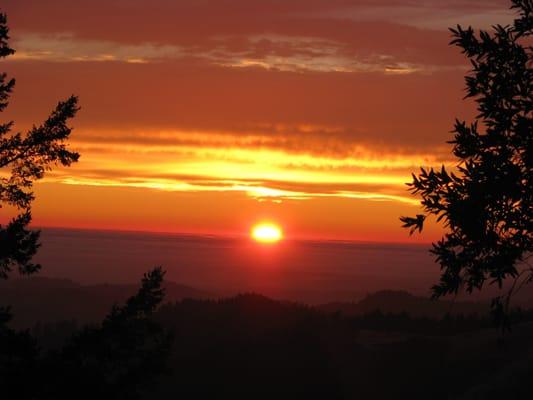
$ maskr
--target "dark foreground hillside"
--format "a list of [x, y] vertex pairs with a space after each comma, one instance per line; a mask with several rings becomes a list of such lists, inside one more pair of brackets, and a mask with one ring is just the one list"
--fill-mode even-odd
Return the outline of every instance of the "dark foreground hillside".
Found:
[[[316, 307], [275, 300], [255, 294], [248, 294], [220, 300], [208, 300], [213, 295], [175, 284], [167, 284], [167, 304], [160, 307], [154, 317], [163, 327], [171, 331], [174, 338], [168, 373], [159, 379], [145, 395], [146, 399], [174, 398], [293, 399], [492, 399], [516, 399], [529, 398], [529, 384], [533, 371], [533, 312], [518, 312], [514, 314], [513, 330], [501, 343], [499, 331], [495, 330], [483, 304], [435, 302], [403, 292], [385, 291], [372, 294], [357, 303], [339, 303]], [[134, 291], [133, 287], [111, 285], [83, 287], [68, 281], [36, 280], [3, 292], [15, 313], [24, 317], [24, 325], [38, 321], [30, 329], [43, 349], [59, 348], [80, 325], [101, 320], [115, 299], [120, 301]]]
[[[382, 399], [523, 398], [529, 390], [529, 377], [533, 371], [533, 323], [520, 322], [502, 344], [498, 344], [498, 332], [489, 328], [491, 322], [482, 318], [447, 317], [442, 320], [412, 319], [408, 316], [389, 315], [378, 313], [349, 318], [323, 313], [300, 305], [278, 302], [256, 295], [246, 295], [219, 301], [187, 300], [163, 307], [156, 318], [175, 333], [175, 342], [171, 364], [173, 371], [148, 398], [163, 396], [194, 398], [224, 397], [253, 399], [262, 398]], [[532, 315], [521, 315], [525, 322]]]
[[[173, 333], [174, 340], [168, 373], [160, 378], [143, 397], [147, 399], [171, 398], [298, 399], [518, 399], [529, 398], [530, 378], [533, 373], [533, 312], [525, 312], [515, 315], [514, 330], [501, 341], [499, 332], [492, 327], [489, 317], [449, 315], [439, 319], [411, 317], [406, 313], [392, 314], [375, 311], [362, 315], [347, 317], [339, 313], [331, 313], [292, 303], [275, 301], [259, 295], [249, 294], [221, 300], [199, 300], [187, 299], [161, 307], [154, 318]], [[40, 324], [33, 331], [44, 347], [53, 347], [60, 344], [76, 327], [71, 323]]]

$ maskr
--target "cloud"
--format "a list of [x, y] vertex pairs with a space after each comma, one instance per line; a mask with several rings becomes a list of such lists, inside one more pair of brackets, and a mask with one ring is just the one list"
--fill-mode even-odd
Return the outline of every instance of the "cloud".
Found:
[[[94, 0], [46, 0], [6, 0], [3, 8], [8, 14], [13, 31], [53, 34], [69, 32], [82, 39], [103, 40], [131, 44], [150, 43], [211, 48], [214, 38], [224, 36], [236, 38], [246, 38], [265, 34], [292, 37], [318, 37], [324, 40], [331, 40], [364, 48], [368, 46], [398, 47], [406, 37], [410, 37], [410, 45], [422, 46], [426, 51], [440, 38], [445, 38], [447, 33], [425, 32], [417, 41], [423, 30], [446, 29], [449, 24], [464, 23], [486, 26], [499, 22], [503, 23], [510, 22], [511, 14], [508, 0], [491, 0], [474, 2], [469, 0], [412, 0], [408, 1], [386, 0], [363, 1], [359, 0], [222, 0], [211, 2], [192, 0], [171, 1], [165, 0], [138, 0], [122, 1]], [[234, 41], [229, 44], [234, 49], [239, 47], [239, 41]]]
[[489, 29], [492, 25], [499, 24], [504, 25], [512, 22], [515, 14], [509, 7], [509, 1], [493, 1], [475, 2], [463, 0], [449, 1], [436, 0], [432, 1], [389, 2], [389, 4], [381, 2], [374, 2], [378, 4], [350, 4], [326, 11], [306, 13], [308, 17], [319, 18], [331, 18], [339, 20], [347, 20], [355, 22], [382, 21], [424, 29], [439, 30], [445, 30], [458, 24], [465, 26], [474, 26], [478, 28]]
[[184, 50], [178, 46], [170, 45], [156, 45], [148, 43], [134, 45], [130, 45], [107, 41], [77, 39], [72, 33], [62, 33], [46, 35], [34, 33], [29, 33], [18, 36], [14, 43], [17, 52], [9, 59], [17, 61], [43, 61], [66, 62], [111, 62], [144, 63], [151, 61], [165, 59], [178, 59], [184, 56]]
[[169, 44], [158, 44], [146, 42], [139, 44], [125, 44], [118, 42], [77, 38], [71, 33], [47, 34], [28, 33], [19, 35], [14, 43], [17, 53], [8, 60], [15, 61], [81, 62], [109, 62], [144, 63], [191, 59], [228, 68], [261, 68], [274, 71], [299, 72], [383, 73], [390, 74], [432, 73], [440, 70], [451, 69], [464, 69], [464, 66], [444, 66], [415, 63], [391, 55], [368, 52], [359, 53], [342, 43], [314, 37], [307, 37], [272, 35], [255, 35], [240, 41], [241, 45], [239, 49], [232, 49], [229, 43], [240, 40], [232, 37], [217, 37], [209, 50], [192, 46], [187, 47]]
[[82, 110], [74, 122], [73, 146], [83, 154], [79, 165], [54, 173], [49, 179], [70, 184], [125, 186], [181, 191], [244, 192], [259, 200], [291, 200], [322, 197], [367, 198], [378, 201], [413, 202], [405, 192], [404, 183], [419, 166], [451, 164], [446, 144], [454, 117], [469, 119], [474, 113], [472, 104], [461, 102], [465, 60], [457, 50], [448, 46], [449, 34], [444, 30], [451, 21], [485, 25], [497, 20], [505, 23], [509, 18], [506, 2], [360, 0], [224, 0], [209, 2], [193, 0], [66, 1], [8, 0], [5, 4], [18, 61], [4, 64], [10, 75], [18, 77], [16, 97], [7, 114], [24, 128], [43, 118], [43, 111], [51, 108], [56, 100], [74, 92], [81, 97]]
[[341, 186], [328, 191], [313, 191], [311, 186], [301, 191], [279, 189], [275, 183], [264, 184], [260, 182], [238, 181], [222, 181], [218, 180], [208, 181], [168, 179], [154, 178], [150, 179], [138, 177], [127, 178], [123, 177], [105, 178], [96, 174], [91, 177], [87, 177], [82, 174], [74, 177], [54, 173], [45, 179], [45, 182], [60, 183], [70, 185], [141, 188], [146, 189], [181, 192], [241, 192], [261, 202], [268, 201], [279, 203], [283, 201], [299, 201], [320, 198], [348, 198], [382, 202], [383, 201], [401, 203], [412, 205], [418, 205], [419, 201], [411, 197], [406, 193], [397, 193], [398, 189], [389, 192], [378, 186], [370, 190], [359, 191], [355, 190], [347, 190]]
[[112, 130], [78, 130], [73, 140], [77, 147], [104, 153], [127, 151], [166, 156], [173, 153], [176, 157], [192, 153], [209, 158], [219, 159], [223, 156], [235, 162], [248, 162], [251, 158], [256, 162], [278, 162], [285, 166], [304, 166], [309, 170], [358, 168], [388, 170], [405, 169], [438, 163], [447, 163], [451, 160], [450, 145], [443, 144], [426, 148], [408, 145], [400, 146], [396, 144], [374, 143], [367, 139], [354, 137], [341, 128], [324, 126], [302, 125], [268, 125], [231, 131], [203, 130], [156, 130], [152, 129]]
[[511, 21], [512, 15], [505, 1], [470, 2], [465, 0], [447, 1], [417, 1], [295, 0], [280, 1], [270, 0], [227, 0], [214, 2], [149, 0], [122, 1], [86, 0], [71, 1], [61, 0], [38, 1], [32, 0], [8, 0], [4, 7], [9, 16], [13, 35], [19, 46], [19, 60], [152, 62], [158, 60], [192, 58], [229, 67], [259, 67], [272, 71], [381, 72], [393, 74], [431, 73], [441, 69], [462, 67], [465, 63], [456, 52], [444, 49], [450, 39], [446, 28], [457, 23], [471, 24], [486, 27], [496, 22], [505, 23]]
[[[241, 68], [256, 67], [272, 70], [299, 72], [311, 71], [316, 72], [339, 72], [348, 73], [367, 72], [400, 73], [432, 72], [442, 67], [434, 65], [425, 65], [412, 63], [398, 59], [395, 55], [381, 54], [374, 51], [359, 51], [342, 42], [314, 37], [292, 36], [273, 34], [252, 35], [245, 40], [246, 46], [241, 51], [232, 53], [227, 51], [224, 46], [214, 50], [208, 55], [216, 64], [228, 67], [237, 67]], [[219, 38], [220, 42], [231, 40], [231, 38]]]
[[[49, 175], [48, 180], [73, 185], [133, 187], [171, 191], [194, 192], [242, 192], [260, 201], [302, 200], [323, 197], [351, 198], [416, 204], [416, 200], [410, 198], [405, 190], [404, 183], [409, 180], [409, 172], [421, 165], [440, 165], [440, 161], [432, 154], [405, 154], [389, 153], [361, 146], [353, 147], [352, 152], [343, 156], [329, 156], [305, 150], [304, 144], [298, 152], [292, 152], [283, 145], [284, 137], [254, 137], [238, 135], [189, 132], [159, 132], [141, 133], [127, 137], [114, 136], [112, 132], [104, 135], [81, 135], [71, 145], [83, 155], [80, 163], [70, 169], [57, 171]], [[269, 145], [259, 147], [255, 140], [262, 140]], [[149, 137], [155, 138], [152, 142], [145, 141]], [[296, 137], [291, 140], [306, 141]], [[165, 141], [158, 143], [157, 137]]]
[[[462, 101], [463, 73], [458, 71], [439, 71], [432, 75], [419, 74], [395, 75], [368, 73], [355, 74], [275, 72], [263, 69], [230, 69], [217, 66], [190, 64], [177, 60], [171, 62], [132, 64], [117, 62], [43, 63], [24, 62], [4, 64], [7, 73], [17, 78], [16, 94], [4, 118], [16, 120], [19, 130], [43, 120], [58, 100], [74, 93], [80, 96], [82, 110], [73, 122], [76, 129], [73, 137], [90, 132], [102, 136], [102, 142], [123, 140], [171, 146], [175, 141], [200, 140], [191, 133], [210, 134], [210, 142], [227, 140], [221, 137], [226, 134], [233, 140], [240, 135], [240, 146], [249, 141], [248, 147], [283, 149], [296, 153], [304, 152], [331, 157], [345, 157], [359, 145], [383, 149], [390, 153], [400, 153], [405, 150], [414, 153], [429, 153], [449, 140], [454, 117], [468, 118], [474, 114], [473, 103]], [[178, 137], [172, 137], [173, 132], [188, 132]]]

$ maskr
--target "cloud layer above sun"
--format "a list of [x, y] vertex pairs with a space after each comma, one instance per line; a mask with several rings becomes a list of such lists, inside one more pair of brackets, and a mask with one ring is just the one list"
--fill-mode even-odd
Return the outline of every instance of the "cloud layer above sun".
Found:
[[83, 154], [79, 165], [48, 175], [48, 182], [77, 185], [148, 188], [166, 191], [207, 193], [238, 192], [260, 201], [304, 201], [312, 198], [369, 200], [415, 206], [416, 202], [404, 189], [411, 172], [422, 166], [453, 164], [447, 143], [454, 118], [470, 118], [474, 113], [473, 105], [461, 101], [464, 75], [469, 65], [457, 50], [449, 46], [448, 26], [463, 23], [485, 28], [512, 20], [506, 1], [336, 0], [220, 0], [214, 1], [124, 0], [6, 0], [2, 8], [8, 15], [15, 56], [2, 63], [3, 69], [19, 81], [7, 117], [15, 119], [22, 130], [43, 119], [57, 100], [74, 93], [80, 96], [82, 110], [76, 119], [72, 146]]

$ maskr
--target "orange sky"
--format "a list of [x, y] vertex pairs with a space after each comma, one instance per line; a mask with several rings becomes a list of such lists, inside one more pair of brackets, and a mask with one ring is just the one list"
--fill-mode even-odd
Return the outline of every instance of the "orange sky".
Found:
[[[72, 147], [81, 153], [80, 162], [69, 169], [55, 170], [36, 186], [35, 225], [235, 234], [246, 233], [253, 221], [271, 219], [284, 226], [287, 236], [300, 237], [400, 241], [409, 240], [407, 232], [401, 229], [398, 216], [417, 213], [417, 202], [406, 192], [404, 184], [420, 166], [454, 165], [447, 144], [454, 118], [471, 118], [474, 106], [461, 100], [467, 63], [455, 48], [449, 47], [448, 26], [460, 23], [485, 27], [511, 21], [506, 1], [286, 0], [219, 0], [215, 1], [121, 0], [6, 0], [2, 10], [7, 13], [16, 55], [2, 62], [2, 69], [17, 79], [16, 91], [3, 119], [14, 119], [20, 130], [44, 119], [57, 100], [79, 94], [82, 110], [73, 123]], [[432, 226], [419, 240], [434, 240], [441, 231]]]

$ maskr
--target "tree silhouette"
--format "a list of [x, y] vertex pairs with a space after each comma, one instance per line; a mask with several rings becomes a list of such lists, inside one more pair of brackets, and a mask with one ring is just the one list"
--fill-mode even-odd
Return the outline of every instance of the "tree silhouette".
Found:
[[[79, 159], [79, 153], [69, 151], [65, 143], [72, 130], [67, 124], [68, 120], [74, 117], [78, 109], [78, 99], [73, 95], [65, 101], [59, 102], [55, 109], [44, 123], [34, 127], [24, 135], [19, 132], [12, 132], [13, 120], [0, 125], [0, 172], [10, 171], [6, 177], [0, 177], [0, 207], [8, 205], [16, 208], [20, 212], [5, 226], [0, 226], [0, 279], [7, 279], [10, 272], [16, 266], [21, 274], [30, 274], [40, 270], [40, 265], [30, 262], [39, 247], [39, 232], [27, 229], [31, 219], [31, 204], [34, 198], [32, 188], [34, 181], [43, 178], [45, 171], [56, 165], [68, 166]], [[0, 14], [0, 59], [15, 53], [8, 45], [9, 33], [5, 14]], [[15, 79], [9, 79], [3, 72], [0, 76], [0, 113], [7, 107], [9, 97], [15, 85]]]
[[[172, 341], [171, 335], [150, 317], [164, 298], [164, 291], [161, 286], [164, 274], [161, 268], [156, 268], [144, 275], [140, 288], [137, 294], [129, 298], [123, 307], [114, 306], [109, 314], [99, 326], [88, 326], [74, 333], [64, 346], [58, 350], [42, 353], [37, 343], [27, 331], [18, 332], [6, 327], [7, 320], [0, 324], [0, 385], [3, 394], [19, 398], [38, 399], [70, 399], [74, 396], [79, 399], [92, 399], [100, 397], [115, 399], [135, 399], [159, 375], [165, 372]], [[29, 386], [27, 380], [30, 375], [33, 380]]]
[[[39, 231], [27, 229], [31, 219], [31, 204], [34, 198], [32, 190], [33, 182], [43, 177], [46, 170], [57, 164], [67, 166], [78, 160], [79, 154], [69, 151], [65, 143], [72, 129], [67, 125], [67, 121], [75, 115], [78, 109], [76, 96], [72, 96], [64, 102], [60, 102], [46, 121], [41, 126], [35, 126], [23, 136], [20, 132], [12, 132], [13, 121], [0, 124], [0, 180], [0, 208], [6, 204], [18, 210], [18, 214], [5, 226], [0, 225], [0, 279], [7, 279], [13, 268], [17, 268], [21, 274], [29, 274], [39, 271], [40, 265], [31, 262], [39, 246]], [[16, 53], [9, 45], [9, 32], [6, 15], [0, 12], [0, 59]], [[0, 73], [0, 113], [8, 106], [8, 101], [15, 85], [15, 79], [9, 79], [5, 73]], [[7, 335], [6, 325], [11, 318], [10, 311], [8, 307], [0, 307], [0, 330]], [[17, 337], [12, 331], [9, 335]]]
[[[16, 331], [7, 326], [12, 317], [9, 307], [0, 307], [0, 384], [3, 396], [27, 399], [59, 399], [66, 398], [93, 399], [97, 396], [116, 399], [135, 399], [142, 388], [164, 370], [171, 342], [169, 334], [150, 318], [165, 296], [161, 285], [165, 274], [159, 267], [144, 275], [141, 287], [136, 295], [130, 298], [123, 307], [115, 306], [100, 326], [86, 327], [75, 333], [65, 346], [60, 350], [43, 354], [35, 340], [27, 331]], [[66, 143], [72, 129], [66, 124], [78, 111], [78, 97], [73, 96], [60, 103], [42, 125], [33, 128], [24, 135], [12, 132], [13, 121], [0, 125], [0, 172], [8, 171], [0, 180], [0, 206], [9, 205], [18, 210], [18, 214], [4, 227], [0, 225], [0, 279], [7, 279], [15, 267], [22, 274], [31, 274], [40, 270], [40, 265], [31, 262], [39, 246], [39, 231], [32, 231], [28, 227], [31, 221], [31, 204], [34, 199], [32, 188], [34, 181], [42, 178], [45, 172], [55, 165], [68, 166], [79, 159], [79, 154], [68, 150]], [[5, 15], [0, 13], [0, 59], [15, 53], [8, 45], [8, 29]], [[4, 74], [0, 74], [0, 112], [6, 108], [15, 83]], [[29, 385], [29, 376], [33, 381]]]
[[[171, 337], [161, 326], [152, 320], [151, 316], [164, 297], [164, 291], [161, 286], [165, 274], [160, 267], [144, 274], [141, 287], [136, 295], [128, 299], [123, 307], [114, 306], [110, 313], [98, 327], [86, 327], [73, 335], [66, 345], [60, 351], [54, 352], [44, 359], [43, 366], [47, 373], [39, 393], [42, 398], [56, 399], [70, 397], [72, 393], [76, 393], [76, 397], [82, 399], [93, 399], [99, 396], [115, 399], [136, 399], [144, 387], [166, 370], [166, 359], [170, 353]], [[85, 388], [82, 394], [78, 392], [81, 387]]]
[[467, 98], [475, 99], [479, 113], [472, 124], [457, 120], [454, 127], [453, 153], [459, 162], [455, 173], [445, 169], [422, 169], [409, 185], [411, 193], [421, 195], [424, 213], [413, 217], [402, 217], [403, 226], [413, 231], [422, 231], [427, 216], [433, 215], [449, 229], [441, 240], [433, 244], [432, 251], [441, 267], [440, 282], [433, 287], [434, 297], [457, 293], [463, 289], [470, 293], [476, 289], [481, 290], [486, 282], [495, 283], [501, 288], [506, 280], [512, 280], [512, 285], [506, 296], [494, 299], [494, 311], [501, 316], [508, 307], [511, 296], [524, 285], [533, 281], [533, 267], [527, 262], [533, 250], [533, 163], [532, 86], [533, 82], [531, 37], [533, 26], [533, 0], [513, 0], [511, 8], [519, 12], [512, 26], [495, 25], [492, 33], [482, 30], [477, 35], [471, 27], [451, 29], [453, 39], [450, 44], [460, 47], [473, 66], [471, 72], [466, 78]]

